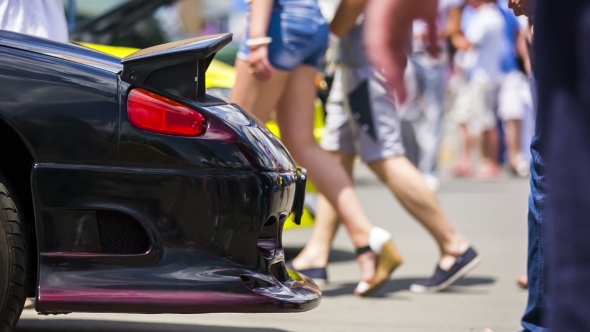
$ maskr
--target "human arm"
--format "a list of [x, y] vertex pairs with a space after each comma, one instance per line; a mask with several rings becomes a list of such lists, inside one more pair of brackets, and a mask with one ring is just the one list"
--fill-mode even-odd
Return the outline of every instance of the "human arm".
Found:
[[355, 26], [357, 20], [360, 15], [364, 10], [367, 0], [342, 0], [339, 5], [337, 9], [334, 17], [330, 25], [330, 30], [336, 37], [340, 38], [346, 34], [351, 28]]
[[425, 41], [428, 52], [435, 56], [439, 54], [438, 36], [435, 22], [438, 10], [438, 0], [423, 0], [419, 1], [413, 0], [369, 0], [366, 11], [365, 41], [368, 55], [373, 64], [386, 79], [400, 102], [404, 103], [408, 95], [404, 81], [404, 73], [411, 44], [409, 40], [412, 24], [415, 19], [423, 19], [429, 27]]
[[454, 7], [449, 9], [449, 11], [446, 29], [444, 33], [444, 37], [451, 37], [457, 34], [461, 34], [461, 23], [463, 6], [458, 7]]
[[[441, 41], [447, 38], [451, 38], [456, 35], [461, 33], [461, 26], [462, 8], [465, 6], [459, 1], [455, 0], [455, 2], [450, 4], [447, 8], [439, 8], [439, 16], [437, 19], [438, 36]], [[421, 21], [415, 21], [413, 25], [413, 30], [414, 40], [424, 41], [427, 37], [427, 28], [425, 23]], [[443, 18], [446, 14], [446, 19]]]
[[466, 51], [473, 47], [473, 43], [472, 45], [467, 39], [463, 33], [456, 33], [458, 34], [454, 34], [451, 38], [451, 41], [453, 45], [457, 50]]
[[[266, 37], [272, 9], [273, 5], [273, 0], [255, 0], [250, 3], [251, 8], [250, 13], [250, 29], [249, 38], [252, 40]], [[260, 80], [263, 81], [270, 79], [274, 73], [275, 70], [268, 60], [268, 45], [251, 46], [251, 49], [248, 62], [253, 74]]]
[[527, 28], [521, 30], [517, 38], [517, 43], [516, 45], [518, 54], [522, 58], [524, 66], [525, 72], [526, 70], [527, 75], [531, 75], [532, 71], [532, 66], [529, 51], [528, 43], [530, 36], [530, 30]]
[[514, 12], [516, 16], [519, 16], [524, 15], [528, 17], [532, 17], [534, 10], [536, 2], [536, 0], [509, 0], [508, 5], [509, 8], [513, 9]]
[[464, 6], [459, 7], [455, 7], [449, 10], [449, 16], [447, 24], [447, 28], [448, 34], [453, 45], [457, 50], [465, 51], [472, 47], [472, 44], [468, 41], [463, 32], [461, 27], [461, 23], [463, 15]]

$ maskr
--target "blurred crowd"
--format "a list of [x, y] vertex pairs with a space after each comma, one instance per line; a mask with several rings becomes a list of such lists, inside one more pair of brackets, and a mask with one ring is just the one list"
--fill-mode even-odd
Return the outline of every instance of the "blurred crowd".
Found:
[[[516, 176], [528, 177], [530, 159], [529, 144], [534, 129], [534, 109], [530, 83], [531, 65], [529, 50], [532, 36], [528, 18], [516, 16], [508, 6], [508, 0], [488, 1], [440, 0], [437, 18], [441, 52], [437, 57], [431, 56], [425, 48], [426, 24], [421, 19], [414, 22], [412, 32], [412, 49], [408, 53], [408, 63], [405, 78], [410, 94], [407, 102], [396, 106], [396, 110], [401, 117], [402, 125], [410, 124], [410, 133], [404, 132], [404, 144], [408, 158], [416, 165], [424, 176], [430, 188], [436, 191], [440, 186], [438, 168], [440, 151], [445, 134], [460, 137], [451, 148], [455, 156], [451, 158], [455, 165], [451, 174], [460, 177], [473, 177], [479, 180], [491, 180], [499, 177], [503, 164]], [[339, 41], [333, 34], [327, 55], [320, 67], [327, 82], [332, 83], [344, 55], [340, 56]], [[338, 1], [319, 1], [324, 16], [333, 19]], [[245, 38], [242, 27], [236, 22], [236, 35], [239, 40]], [[321, 91], [332, 84], [317, 87]]]
[[[452, 151], [452, 158], [443, 158], [446, 166], [451, 162], [456, 163], [451, 173], [459, 177], [473, 177], [479, 180], [492, 180], [500, 176], [503, 164], [514, 176], [527, 177], [529, 173], [530, 150], [529, 143], [534, 131], [534, 112], [532, 92], [530, 84], [531, 62], [529, 53], [532, 37], [529, 19], [523, 16], [517, 17], [508, 6], [508, 0], [488, 1], [441, 0], [437, 17], [441, 54], [435, 58], [425, 50], [426, 23], [417, 19], [412, 28], [413, 39], [405, 78], [410, 94], [408, 102], [395, 107], [402, 119], [402, 126], [409, 124], [410, 131], [404, 131], [404, 145], [409, 160], [416, 165], [424, 176], [430, 188], [436, 191], [440, 187], [438, 166], [441, 146]], [[328, 52], [321, 68], [328, 82], [333, 82], [340, 61], [338, 43], [338, 38], [332, 38]], [[338, 1], [319, 1], [324, 17], [333, 18]], [[237, 39], [243, 39], [245, 30], [238, 23], [234, 23]], [[441, 144], [446, 135], [459, 137], [450, 145]], [[450, 151], [442, 151], [446, 157]]]
[[[479, 179], [493, 179], [499, 175], [499, 165], [505, 160], [515, 175], [528, 176], [529, 160], [528, 146], [532, 133], [523, 130], [533, 119], [533, 100], [528, 78], [531, 74], [531, 66], [528, 48], [531, 34], [528, 19], [524, 16], [517, 18], [507, 5], [508, 0], [495, 2], [471, 1], [462, 10], [461, 16], [453, 24], [460, 27], [460, 33], [454, 33], [451, 37], [452, 44], [456, 50], [453, 56], [454, 75], [451, 79], [451, 89], [456, 95], [451, 108], [451, 115], [459, 126], [462, 139], [463, 151], [461, 159], [455, 169], [455, 174], [459, 176], [468, 176], [474, 173]], [[474, 169], [471, 156], [471, 136], [479, 137], [480, 166]]]

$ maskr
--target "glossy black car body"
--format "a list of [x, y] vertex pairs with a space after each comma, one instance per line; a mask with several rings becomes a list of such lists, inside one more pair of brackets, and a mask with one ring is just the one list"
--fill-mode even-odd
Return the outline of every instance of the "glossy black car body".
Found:
[[[64, 44], [8, 32], [0, 32], [0, 168], [15, 188], [29, 235], [37, 244], [37, 249], [29, 247], [29, 267], [39, 266], [30, 273], [29, 295], [37, 295], [36, 310], [42, 313], [89, 312], [184, 313], [225, 312], [281, 312], [310, 310], [318, 305], [322, 294], [308, 279], [294, 281], [285, 269], [281, 241], [282, 225], [295, 206], [301, 205], [306, 175], [298, 171], [288, 153], [276, 138], [236, 106], [206, 94], [197, 80], [203, 80], [207, 62], [232, 36], [220, 35], [148, 51], [134, 59], [119, 59], [71, 44]], [[133, 126], [128, 119], [127, 98], [129, 91], [137, 87], [148, 89], [197, 110], [207, 118], [207, 131], [196, 137], [169, 136], [141, 130]], [[191, 55], [197, 61], [198, 73], [182, 71]], [[167, 84], [177, 85], [176, 80], [188, 87], [186, 92], [167, 88]]]

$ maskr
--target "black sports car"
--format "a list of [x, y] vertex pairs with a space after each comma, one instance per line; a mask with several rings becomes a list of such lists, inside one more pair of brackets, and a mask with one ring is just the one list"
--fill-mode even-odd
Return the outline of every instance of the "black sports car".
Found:
[[144, 49], [121, 60], [83, 47], [2, 31], [0, 38], [0, 270], [0, 332], [8, 331], [16, 324], [26, 296], [36, 296], [36, 310], [43, 314], [78, 312], [184, 313], [227, 312], [292, 312], [310, 310], [319, 305], [321, 294], [318, 288], [305, 276], [289, 275], [285, 267], [281, 240], [283, 223], [290, 213], [302, 216], [306, 171], [298, 169], [280, 141], [237, 106], [205, 93], [205, 72], [215, 53], [231, 40], [230, 34], [196, 38]]

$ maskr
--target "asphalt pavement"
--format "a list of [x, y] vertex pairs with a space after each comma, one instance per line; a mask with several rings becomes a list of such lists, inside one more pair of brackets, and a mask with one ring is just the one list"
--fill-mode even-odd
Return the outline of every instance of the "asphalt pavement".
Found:
[[[351, 294], [359, 278], [352, 245], [343, 229], [337, 236], [328, 271], [331, 283], [323, 289], [324, 298], [319, 308], [306, 313], [296, 314], [237, 314], [169, 315], [83, 314], [73, 314], [57, 316], [38, 316], [34, 310], [25, 310], [16, 332], [178, 332], [199, 331], [216, 332], [347, 331], [459, 332], [464, 331], [482, 331], [489, 327], [495, 332], [518, 331], [520, 317], [524, 309], [527, 293], [516, 286], [517, 277], [526, 271], [526, 223], [528, 180], [515, 178], [505, 175], [498, 181], [484, 183], [465, 180], [445, 180], [438, 195], [444, 209], [452, 221], [470, 240], [482, 255], [483, 261], [477, 269], [447, 290], [436, 294], [414, 294], [407, 290], [413, 281], [429, 277], [434, 270], [438, 254], [436, 246], [424, 229], [409, 216], [384, 186], [363, 166], [355, 172], [359, 196], [373, 223], [392, 232], [396, 243], [405, 258], [405, 264], [397, 270], [388, 284], [372, 298], [362, 299]], [[310, 229], [285, 232], [284, 239], [288, 255], [292, 256], [302, 248], [310, 234]]]

